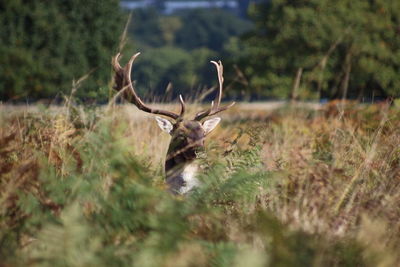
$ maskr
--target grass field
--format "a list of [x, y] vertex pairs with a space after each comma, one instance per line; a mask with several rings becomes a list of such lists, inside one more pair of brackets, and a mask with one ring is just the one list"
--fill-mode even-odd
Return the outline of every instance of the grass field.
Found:
[[165, 191], [162, 165], [170, 138], [158, 128], [153, 118], [131, 106], [109, 106], [98, 108], [69, 106], [54, 108], [0, 106], [0, 266], [251, 266], [400, 266], [400, 108], [384, 104], [364, 105], [337, 102], [319, 106], [297, 106], [279, 105], [273, 108], [265, 108], [261, 105], [239, 105], [222, 115], [222, 123], [207, 140], [207, 157], [201, 159], [203, 188], [186, 197], [174, 197]]

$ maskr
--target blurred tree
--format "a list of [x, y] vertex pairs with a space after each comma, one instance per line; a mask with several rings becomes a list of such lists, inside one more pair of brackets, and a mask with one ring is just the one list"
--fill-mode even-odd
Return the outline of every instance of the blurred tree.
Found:
[[252, 27], [250, 22], [239, 18], [225, 11], [213, 9], [209, 10], [182, 11], [177, 14], [168, 16], [162, 15], [154, 9], [139, 9], [133, 11], [131, 23], [129, 28], [130, 38], [136, 49], [143, 52], [135, 65], [133, 77], [137, 79], [137, 86], [142, 95], [148, 95], [152, 97], [156, 95], [165, 95], [166, 87], [175, 89], [167, 94], [174, 97], [180, 93], [187, 95], [188, 91], [214, 85], [216, 81], [215, 71], [208, 61], [223, 59], [225, 63], [225, 56], [230, 56], [237, 50], [224, 51], [231, 38], [239, 35]]
[[174, 45], [176, 32], [182, 28], [183, 24], [180, 18], [175, 16], [166, 16], [160, 18], [160, 25], [163, 39], [168, 47]]
[[[192, 88], [196, 88], [201, 85], [208, 86], [214, 82], [216, 78], [211, 80], [209, 76], [214, 75], [213, 68], [209, 63], [208, 69], [203, 68], [208, 64], [209, 60], [215, 58], [215, 52], [205, 48], [193, 50], [191, 54], [180, 48], [166, 46], [159, 48], [149, 49], [138, 58], [132, 74], [137, 83], [138, 91], [142, 91], [142, 95], [153, 97], [155, 95], [172, 96], [174, 97], [178, 94], [184, 94], [187, 98]], [[166, 88], [174, 90], [166, 93]]]
[[0, 1], [0, 23], [2, 27], [0, 34], [0, 99], [4, 100], [25, 98], [34, 99], [49, 97], [53, 97], [60, 92], [64, 92], [70, 89], [72, 80], [79, 78], [90, 71], [94, 70], [82, 89], [77, 92], [81, 98], [98, 97], [99, 91], [99, 86], [105, 85], [110, 78], [110, 59], [113, 49], [118, 44], [119, 36], [123, 27], [124, 17], [120, 12], [118, 0], [85, 1], [79, 0], [40, 1], [14, 0], [14, 1]]
[[152, 48], [164, 46], [170, 46], [174, 45], [176, 32], [182, 27], [182, 21], [180, 17], [176, 16], [163, 16], [155, 9], [137, 9], [132, 12], [132, 17], [131, 22], [129, 26], [129, 31], [131, 38], [131, 40], [137, 47], [142, 48], [152, 47]]
[[398, 75], [400, 68], [400, 18], [397, 14], [400, 10], [400, 2], [381, 0], [362, 1], [340, 0], [334, 2], [327, 0], [304, 0], [300, 1], [284, 0], [274, 0], [268, 4], [253, 6], [250, 14], [256, 24], [256, 30], [244, 38], [245, 51], [241, 51], [243, 55], [241, 65], [249, 79], [252, 90], [263, 91], [265, 95], [284, 98], [290, 96], [296, 74], [302, 71], [298, 93], [300, 97], [309, 98], [374, 97], [400, 96], [400, 79]]
[[159, 47], [165, 45], [165, 41], [163, 39], [162, 27], [160, 21], [160, 15], [156, 9], [137, 9], [132, 12], [132, 17], [131, 22], [129, 26], [129, 31], [132, 41], [139, 47]]
[[239, 18], [229, 12], [218, 9], [199, 9], [182, 13], [182, 20], [185, 21], [182, 28], [177, 32], [176, 41], [177, 45], [186, 49], [191, 49], [203, 47], [206, 47], [212, 50], [220, 52], [228, 41], [230, 37], [239, 35], [251, 29], [251, 22]]
[[250, 0], [238, 0], [239, 10], [240, 15], [245, 18], [245, 16], [246, 18], [248, 14], [247, 10], [248, 12], [248, 7], [250, 3]]

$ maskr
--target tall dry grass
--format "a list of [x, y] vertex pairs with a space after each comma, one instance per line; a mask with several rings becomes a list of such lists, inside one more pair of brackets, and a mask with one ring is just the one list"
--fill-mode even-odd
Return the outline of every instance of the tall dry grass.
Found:
[[[203, 161], [205, 190], [184, 199], [177, 199], [164, 192], [162, 168], [169, 138], [157, 128], [153, 118], [130, 106], [112, 106], [89, 109], [73, 105], [61, 108], [13, 107], [1, 106], [0, 161], [0, 255], [8, 265], [85, 265], [99, 264], [165, 266], [235, 265], [240, 266], [321, 266], [326, 264], [336, 266], [396, 266], [400, 260], [400, 149], [400, 109], [386, 104], [364, 105], [338, 102], [315, 108], [282, 106], [276, 109], [240, 105], [222, 115], [223, 122], [208, 139], [208, 158]], [[62, 250], [55, 250], [51, 247], [58, 244], [52, 237], [69, 238]], [[159, 245], [168, 241], [168, 249]]]

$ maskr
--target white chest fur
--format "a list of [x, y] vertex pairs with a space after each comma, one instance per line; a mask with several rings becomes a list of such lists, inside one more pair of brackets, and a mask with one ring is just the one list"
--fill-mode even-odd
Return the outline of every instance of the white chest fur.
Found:
[[185, 194], [187, 193], [194, 188], [199, 186], [200, 185], [200, 181], [196, 178], [198, 171], [198, 165], [194, 163], [191, 163], [184, 168], [181, 174], [181, 176], [184, 181], [184, 186], [183, 186], [179, 189], [179, 193], [181, 194]]

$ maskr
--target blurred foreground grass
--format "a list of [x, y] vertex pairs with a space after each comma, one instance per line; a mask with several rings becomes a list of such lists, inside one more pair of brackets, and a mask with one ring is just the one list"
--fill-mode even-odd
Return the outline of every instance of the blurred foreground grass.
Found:
[[73, 106], [54, 109], [38, 108], [34, 110], [1, 107], [0, 150], [0, 265], [5, 266], [396, 266], [400, 260], [400, 109], [383, 104], [362, 106], [350, 102], [343, 106], [332, 103], [318, 109], [282, 107], [272, 111], [238, 107], [223, 115], [223, 123], [208, 139], [207, 159], [202, 159], [204, 187], [186, 198], [175, 198], [164, 191], [162, 168], [169, 137], [160, 132], [153, 119], [134, 108], [121, 106], [91, 109]]

